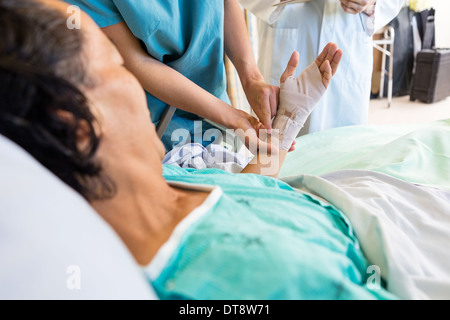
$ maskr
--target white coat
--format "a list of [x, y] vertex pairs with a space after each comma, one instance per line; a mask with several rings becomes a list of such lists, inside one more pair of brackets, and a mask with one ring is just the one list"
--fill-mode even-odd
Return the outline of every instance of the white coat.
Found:
[[273, 85], [279, 85], [279, 80], [293, 51], [297, 50], [300, 54], [300, 63], [295, 76], [312, 63], [328, 42], [335, 42], [343, 51], [343, 57], [339, 69], [326, 93], [311, 115], [302, 133], [319, 131], [335, 127], [344, 126], [366, 124], [368, 120], [368, 115], [373, 64], [373, 54], [372, 37], [375, 31], [386, 25], [397, 16], [405, 0], [378, 0], [375, 9], [375, 14], [371, 19], [365, 13], [354, 15], [344, 12], [338, 0], [314, 0], [301, 4], [293, 4], [276, 8], [272, 6], [280, 0], [239, 0], [242, 6], [255, 15], [258, 19], [259, 56], [258, 65], [265, 80]]

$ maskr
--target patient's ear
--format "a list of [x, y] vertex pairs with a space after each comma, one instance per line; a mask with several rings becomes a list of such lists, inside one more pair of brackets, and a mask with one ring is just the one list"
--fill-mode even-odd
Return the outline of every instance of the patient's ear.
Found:
[[[92, 129], [88, 122], [84, 119], [80, 119], [76, 120], [72, 113], [64, 110], [57, 110], [56, 115], [63, 121], [67, 123], [71, 126], [76, 127], [75, 135], [77, 147], [78, 150], [82, 151], [89, 150], [92, 146]], [[95, 120], [93, 124], [95, 133], [96, 136], [98, 133], [98, 129]], [[74, 122], [77, 121], [77, 123]]]
[[87, 150], [91, 148], [92, 146], [92, 128], [91, 128], [86, 120], [82, 119], [83, 120], [79, 120], [76, 132], [77, 146], [79, 150]]

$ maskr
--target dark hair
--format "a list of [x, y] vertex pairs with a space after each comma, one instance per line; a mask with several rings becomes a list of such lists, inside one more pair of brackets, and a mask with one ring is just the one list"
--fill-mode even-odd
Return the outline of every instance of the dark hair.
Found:
[[[93, 160], [100, 141], [94, 130], [95, 119], [89, 108], [87, 99], [80, 90], [80, 86], [87, 83], [82, 56], [82, 31], [68, 28], [64, 14], [39, 2], [28, 0], [0, 0], [0, 133], [21, 146], [42, 164], [88, 200], [95, 200], [112, 196], [115, 191], [114, 183], [102, 175], [101, 165]], [[82, 150], [77, 142], [77, 133], [86, 128], [89, 142]]]

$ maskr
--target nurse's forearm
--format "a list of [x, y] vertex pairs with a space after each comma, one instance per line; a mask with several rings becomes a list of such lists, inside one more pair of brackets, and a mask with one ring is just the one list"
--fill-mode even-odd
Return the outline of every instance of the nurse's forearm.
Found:
[[143, 49], [138, 41], [124, 22], [104, 28], [103, 29], [104, 33], [111, 39], [118, 49], [125, 62], [125, 67], [137, 77], [144, 89], [154, 96], [168, 104], [175, 107], [198, 115], [231, 129], [238, 129], [242, 119], [241, 113], [194, 83], [180, 73], [166, 65], [154, 59]]
[[279, 88], [266, 83], [257, 66], [253, 53], [248, 32], [242, 11], [237, 0], [224, 0], [225, 12], [224, 33], [225, 51], [235, 67], [238, 73], [248, 101], [252, 109], [266, 129], [271, 130], [271, 119], [276, 115], [278, 103], [278, 98]]
[[126, 65], [137, 77], [145, 90], [154, 96], [168, 104], [182, 110], [193, 113], [231, 129], [237, 129], [238, 114], [234, 108], [208, 92], [175, 70], [153, 59], [145, 59], [132, 65]]
[[243, 85], [245, 86], [247, 82], [254, 80], [264, 80], [258, 68], [252, 51], [250, 39], [241, 8], [236, 0], [224, 0], [225, 12], [225, 27], [224, 34], [225, 52], [232, 62], [236, 69]]

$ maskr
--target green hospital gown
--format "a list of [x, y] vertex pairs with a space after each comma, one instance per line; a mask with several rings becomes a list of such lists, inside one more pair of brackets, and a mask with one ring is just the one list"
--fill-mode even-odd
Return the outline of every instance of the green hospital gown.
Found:
[[161, 299], [239, 299], [273, 300], [278, 299], [389, 299], [395, 297], [382, 288], [371, 289], [366, 284], [371, 275], [369, 265], [360, 248], [349, 221], [344, 215], [331, 206], [323, 204], [305, 194], [297, 193], [288, 185], [278, 180], [256, 175], [233, 175], [216, 169], [194, 170], [164, 166], [164, 176], [166, 180], [193, 184], [220, 186], [222, 193], [206, 210], [181, 233], [160, 271], [151, 270], [157, 262], [153, 261], [145, 270], [152, 285]]

